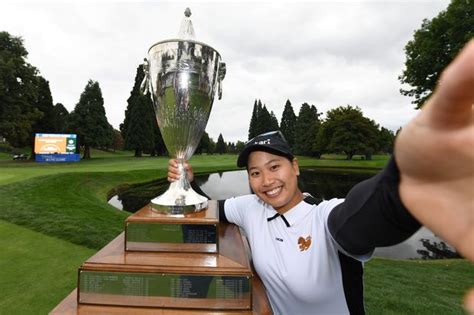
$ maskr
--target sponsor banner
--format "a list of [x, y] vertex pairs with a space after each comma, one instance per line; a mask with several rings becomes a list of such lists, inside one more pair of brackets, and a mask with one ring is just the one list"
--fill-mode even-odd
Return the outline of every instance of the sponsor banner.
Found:
[[35, 154], [76, 154], [77, 135], [73, 134], [46, 134], [37, 133], [35, 136]]
[[74, 154], [36, 154], [35, 156], [36, 162], [54, 162], [52, 163], [59, 162], [75, 162], [80, 161], [80, 154], [72, 153]]

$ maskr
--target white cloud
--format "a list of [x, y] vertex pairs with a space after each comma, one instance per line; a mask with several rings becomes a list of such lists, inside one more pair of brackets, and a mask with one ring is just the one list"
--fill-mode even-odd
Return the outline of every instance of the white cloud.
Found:
[[404, 61], [404, 46], [425, 18], [431, 18], [447, 7], [447, 1], [385, 1], [281, 2], [215, 2], [199, 1], [193, 2], [111, 1], [26, 2], [2, 4], [0, 12], [0, 30], [22, 38], [29, 53], [29, 62], [38, 68], [43, 76], [49, 81], [54, 101], [63, 103], [69, 111], [73, 109], [89, 79], [97, 80], [102, 88], [107, 116], [110, 123], [117, 128], [123, 120], [129, 94], [133, 86], [136, 68], [146, 55], [148, 48], [157, 41], [176, 37], [185, 7], [189, 5], [193, 12], [192, 19], [198, 40], [207, 43], [219, 51], [227, 65], [227, 75], [223, 83], [223, 100], [215, 100], [207, 130], [215, 140], [220, 132], [226, 141], [245, 140], [254, 101], [258, 97], [280, 119], [284, 104], [289, 98], [297, 114], [303, 101], [315, 105], [321, 113], [340, 105], [349, 104], [360, 107], [366, 115], [384, 126], [394, 130], [403, 125], [415, 114], [411, 100], [399, 94], [400, 84], [396, 77], [402, 73]]

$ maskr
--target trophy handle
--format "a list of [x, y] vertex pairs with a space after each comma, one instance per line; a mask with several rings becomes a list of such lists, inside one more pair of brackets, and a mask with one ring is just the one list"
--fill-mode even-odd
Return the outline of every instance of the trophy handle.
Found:
[[140, 86], [140, 92], [144, 95], [148, 94], [150, 90], [149, 87], [149, 64], [147, 59], [145, 58], [144, 57], [143, 67], [144, 77], [142, 82]]
[[219, 64], [218, 77], [218, 99], [220, 100], [222, 97], [222, 81], [224, 78], [226, 74], [226, 65], [224, 62], [220, 62]]

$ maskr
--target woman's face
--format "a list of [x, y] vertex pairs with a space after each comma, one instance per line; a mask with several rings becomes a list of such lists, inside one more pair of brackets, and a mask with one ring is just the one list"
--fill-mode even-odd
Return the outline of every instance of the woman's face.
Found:
[[248, 162], [248, 173], [249, 183], [252, 189], [258, 197], [271, 206], [281, 214], [292, 208], [302, 200], [303, 196], [298, 187], [297, 182], [297, 177], [299, 174], [298, 160], [294, 159], [291, 163], [287, 158], [262, 151], [254, 151], [249, 155]]

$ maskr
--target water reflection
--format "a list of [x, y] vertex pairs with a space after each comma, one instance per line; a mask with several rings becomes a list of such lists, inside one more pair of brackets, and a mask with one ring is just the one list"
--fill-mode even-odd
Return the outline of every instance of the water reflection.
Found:
[[[318, 199], [344, 198], [350, 189], [359, 182], [371, 177], [374, 173], [351, 173], [346, 171], [336, 170], [326, 170], [302, 169], [299, 179], [299, 185], [302, 191], [308, 192]], [[197, 176], [195, 178], [196, 182], [206, 194], [213, 199], [225, 199], [245, 194], [249, 194], [251, 191], [248, 183], [246, 171], [230, 171]], [[168, 187], [168, 183], [163, 180], [133, 187], [120, 193], [112, 198], [109, 203], [118, 208], [133, 212], [137, 211], [150, 202], [151, 199], [163, 193]], [[426, 239], [432, 243], [441, 241], [431, 231], [423, 227], [411, 237], [403, 243], [389, 247], [377, 248], [374, 255], [380, 257], [404, 259], [413, 258], [422, 258], [422, 255], [416, 251], [427, 251], [419, 239]]]

